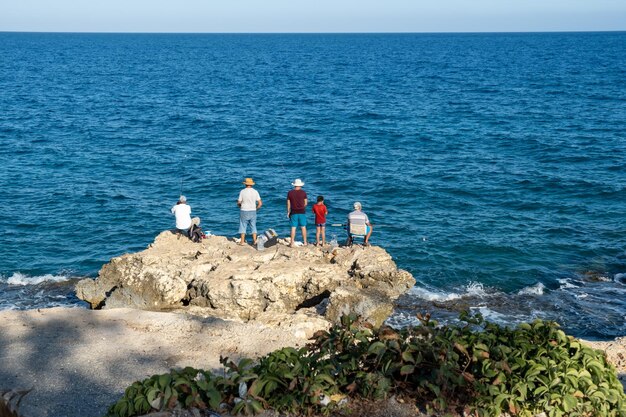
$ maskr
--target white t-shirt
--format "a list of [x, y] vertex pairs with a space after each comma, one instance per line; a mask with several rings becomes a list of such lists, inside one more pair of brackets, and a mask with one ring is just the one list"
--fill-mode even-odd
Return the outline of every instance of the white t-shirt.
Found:
[[255, 189], [250, 187], [246, 187], [245, 189], [241, 190], [239, 196], [238, 200], [241, 204], [241, 211], [256, 211], [256, 202], [261, 200], [259, 193]]
[[369, 219], [367, 215], [363, 212], [359, 210], [355, 210], [348, 214], [348, 222], [352, 224], [358, 225], [369, 224]]
[[175, 215], [176, 221], [176, 228], [181, 229], [189, 229], [191, 226], [191, 207], [186, 204], [178, 204], [172, 207], [171, 212]]

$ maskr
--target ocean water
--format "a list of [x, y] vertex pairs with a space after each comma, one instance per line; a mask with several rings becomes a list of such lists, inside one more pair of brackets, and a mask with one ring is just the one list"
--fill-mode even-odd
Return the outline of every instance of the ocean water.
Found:
[[[417, 312], [430, 311], [438, 320], [454, 320], [459, 309], [470, 308], [495, 321], [511, 324], [536, 317], [558, 321], [572, 335], [605, 339], [626, 334], [626, 33], [288, 35], [0, 34], [0, 308], [37, 308], [52, 305], [83, 306], [73, 295], [72, 285], [79, 277], [92, 276], [112, 257], [145, 248], [159, 232], [174, 225], [169, 210], [182, 190], [206, 230], [216, 234], [236, 235], [238, 222], [237, 195], [244, 177], [253, 177], [264, 202], [258, 226], [286, 235], [285, 196], [295, 178], [303, 179], [311, 200], [320, 194], [326, 196], [330, 223], [341, 223], [356, 199], [376, 226], [371, 241], [388, 249], [398, 264], [415, 275], [418, 284], [403, 298], [390, 322], [401, 325], [413, 321]], [[344, 236], [341, 229], [328, 227], [328, 235]]]

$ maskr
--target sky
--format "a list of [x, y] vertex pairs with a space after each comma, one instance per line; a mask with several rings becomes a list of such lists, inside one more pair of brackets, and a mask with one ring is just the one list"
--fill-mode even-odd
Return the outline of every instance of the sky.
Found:
[[75, 32], [199, 32], [203, 33], [244, 32], [488, 32], [559, 31], [603, 31], [626, 30], [626, 0], [308, 0], [100, 0], [0, 0], [0, 31]]

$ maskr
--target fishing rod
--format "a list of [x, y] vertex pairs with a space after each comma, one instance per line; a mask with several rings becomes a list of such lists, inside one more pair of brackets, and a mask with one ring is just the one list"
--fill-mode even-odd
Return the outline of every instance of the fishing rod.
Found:
[[179, 196], [183, 196], [183, 191], [184, 177], [186, 173], [186, 167], [185, 162], [187, 158], [187, 153], [186, 155], [185, 153], [184, 158], [181, 158], [179, 167], [180, 177], [180, 191]]
[[[332, 227], [343, 227], [347, 226], [347, 223], [334, 223], [329, 225]], [[372, 225], [379, 227], [381, 226], [384, 227], [388, 227], [392, 225], [388, 224], [385, 224], [373, 223]]]
[[[341, 227], [346, 228], [347, 224], [343, 223], [334, 223], [329, 225], [332, 227]], [[388, 227], [392, 225], [386, 224], [373, 224], [372, 226], [380, 227], [380, 226], [384, 227]], [[422, 236], [421, 239], [424, 243], [425, 242], [429, 240], [427, 236]]]

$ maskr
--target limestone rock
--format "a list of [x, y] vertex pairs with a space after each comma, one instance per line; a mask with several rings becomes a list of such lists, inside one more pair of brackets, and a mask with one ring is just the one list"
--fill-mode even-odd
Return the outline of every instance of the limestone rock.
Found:
[[146, 250], [114, 258], [102, 268], [96, 280], [88, 279], [80, 281], [76, 288], [77, 296], [91, 304], [92, 308], [130, 307], [151, 310], [179, 308], [187, 305], [205, 309], [215, 316], [245, 320], [265, 320], [273, 315], [290, 314], [306, 309], [313, 309], [317, 317], [323, 316], [326, 320], [337, 321], [342, 314], [358, 313], [377, 326], [393, 311], [393, 301], [414, 285], [415, 281], [409, 273], [398, 269], [389, 254], [381, 247], [341, 247], [333, 250], [312, 246], [291, 248], [281, 243], [261, 252], [250, 246], [240, 246], [225, 237], [211, 236], [199, 243], [194, 243], [185, 237], [167, 231], [160, 234]]

